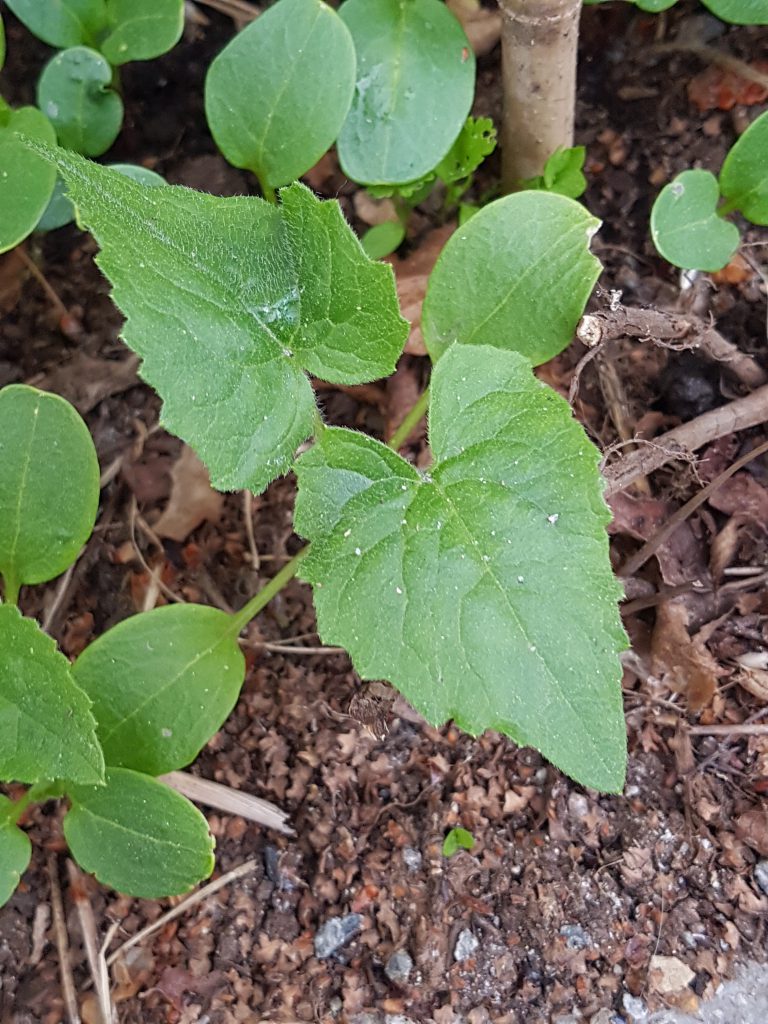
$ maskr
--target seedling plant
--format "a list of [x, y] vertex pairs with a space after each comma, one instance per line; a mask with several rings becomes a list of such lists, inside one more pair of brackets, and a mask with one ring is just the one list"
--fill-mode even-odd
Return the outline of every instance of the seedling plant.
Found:
[[[83, 506], [64, 531], [60, 501], [7, 467], [0, 503], [12, 512], [21, 489], [38, 516], [3, 516], [6, 636], [30, 638], [23, 664], [0, 653], [0, 683], [8, 696], [9, 720], [34, 730], [55, 672], [73, 714], [56, 716], [78, 739], [8, 742], [2, 777], [33, 787], [4, 813], [17, 858], [8, 871], [9, 888], [23, 858], [16, 822], [27, 801], [61, 793], [70, 801], [64, 831], [76, 859], [105, 883], [138, 896], [180, 892], [211, 871], [211, 844], [200, 815], [155, 777], [188, 764], [234, 706], [244, 673], [236, 637], [294, 574], [312, 584], [321, 638], [345, 647], [362, 678], [390, 680], [433, 724], [451, 719], [473, 734], [492, 728], [537, 748], [571, 776], [589, 786], [617, 792], [623, 785], [626, 755], [618, 653], [625, 645], [608, 553], [598, 454], [559, 396], [536, 379], [531, 368], [566, 347], [600, 270], [588, 243], [598, 224], [579, 203], [533, 190], [489, 203], [449, 240], [431, 276], [421, 325], [434, 367], [430, 386], [388, 444], [349, 429], [326, 426], [309, 378], [341, 384], [366, 382], [392, 373], [409, 330], [399, 311], [391, 268], [368, 259], [334, 201], [321, 201], [298, 182], [280, 189], [278, 204], [251, 197], [223, 199], [172, 186], [150, 189], [70, 152], [28, 141], [31, 153], [54, 162], [83, 221], [100, 245], [99, 265], [112, 282], [114, 298], [127, 317], [123, 338], [142, 358], [142, 375], [163, 397], [163, 424], [196, 448], [217, 488], [262, 490], [281, 473], [297, 473], [296, 532], [311, 542], [234, 616], [193, 604], [163, 608], [126, 620], [97, 639], [71, 666], [14, 606], [20, 586], [48, 580], [73, 559], [93, 523], [95, 466], [90, 451], [89, 485], [74, 488]], [[44, 482], [63, 475], [51, 472], [42, 409], [64, 404], [17, 387], [3, 395], [40, 411], [11, 415], [25, 466], [44, 466]], [[426, 411], [433, 465], [420, 471], [396, 451]], [[43, 524], [54, 508], [57, 544], [67, 535], [66, 556], [51, 558]], [[114, 842], [126, 829], [137, 831], [136, 843]], [[69, 458], [63, 440], [54, 453]]]

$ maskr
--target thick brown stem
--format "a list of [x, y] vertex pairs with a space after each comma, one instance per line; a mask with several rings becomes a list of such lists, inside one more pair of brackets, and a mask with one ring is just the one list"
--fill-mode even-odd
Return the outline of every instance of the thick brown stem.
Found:
[[502, 128], [503, 184], [507, 193], [517, 188], [521, 180], [541, 174], [547, 159], [558, 147], [572, 146], [575, 100], [578, 32], [581, 0], [498, 0], [503, 17], [502, 34], [503, 83], [504, 110]]

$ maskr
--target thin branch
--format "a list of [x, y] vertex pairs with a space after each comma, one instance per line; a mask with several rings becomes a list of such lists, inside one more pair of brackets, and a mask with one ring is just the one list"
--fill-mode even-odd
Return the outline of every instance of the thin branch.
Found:
[[768, 724], [734, 724], [732, 725], [707, 725], [689, 726], [687, 731], [693, 735], [738, 736], [768, 736]]
[[53, 924], [59, 963], [60, 975], [65, 1008], [69, 1024], [81, 1024], [69, 953], [69, 944], [62, 895], [55, 853], [49, 853], [46, 860], [46, 865], [50, 883]]
[[347, 654], [346, 649], [341, 647], [323, 646], [304, 646], [257, 641], [249, 641], [250, 646], [260, 648], [272, 653], [307, 655], [328, 655]]
[[101, 1024], [113, 1024], [114, 1012], [110, 997], [110, 987], [108, 971], [104, 957], [100, 952], [94, 913], [86, 889], [82, 874], [72, 860], [67, 859], [67, 868], [70, 884], [70, 889], [78, 916], [90, 972], [97, 998]]
[[160, 781], [165, 783], [191, 800], [246, 819], [288, 835], [294, 835], [293, 829], [286, 824], [289, 814], [269, 801], [215, 782], [197, 777], [185, 772], [174, 771], [160, 777]]

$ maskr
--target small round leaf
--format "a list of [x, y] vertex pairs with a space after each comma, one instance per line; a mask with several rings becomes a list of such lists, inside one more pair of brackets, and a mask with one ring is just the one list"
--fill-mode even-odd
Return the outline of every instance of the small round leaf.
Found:
[[[19, 883], [21, 876], [27, 868], [31, 858], [31, 844], [27, 834], [10, 821], [0, 821], [0, 908], [10, 899]], [[0, 796], [0, 816], [12, 806], [12, 802], [4, 796]]]
[[36, 622], [22, 616], [14, 605], [0, 603], [0, 779], [32, 783], [46, 780], [67, 779], [82, 783], [98, 783], [103, 777], [104, 763], [95, 733], [95, 721], [90, 711], [90, 701], [74, 682], [67, 659], [57, 650], [53, 640], [43, 633]]
[[52, 195], [35, 229], [39, 232], [46, 232], [58, 229], [73, 221], [75, 217], [74, 208], [66, 193], [66, 187], [61, 177], [57, 177]]
[[553, 357], [568, 345], [600, 271], [600, 263], [589, 250], [589, 241], [601, 223], [574, 201], [559, 195], [529, 191], [508, 196], [484, 207], [450, 237], [430, 277], [423, 309], [422, 326], [425, 342], [434, 361], [453, 343], [490, 346], [519, 352], [535, 366]]
[[361, 238], [361, 244], [366, 254], [372, 259], [381, 259], [393, 253], [401, 244], [405, 237], [405, 228], [403, 224], [399, 221], [386, 221], [368, 229]]
[[64, 833], [72, 853], [79, 864], [105, 885], [132, 896], [152, 899], [184, 893], [210, 874], [214, 867], [213, 840], [204, 817], [187, 799], [164, 784], [146, 775], [121, 768], [109, 768], [104, 786], [75, 786], [68, 789], [72, 807], [64, 819]]
[[108, 764], [158, 775], [185, 767], [193, 760], [230, 713], [238, 697], [245, 673], [244, 657], [232, 632], [232, 617], [214, 608], [197, 605], [171, 605], [128, 618], [102, 635], [79, 656], [72, 669], [77, 684], [90, 696], [98, 726], [98, 735]]
[[768, 225], [768, 111], [754, 121], [731, 148], [722, 166], [720, 177], [720, 190], [731, 206], [737, 209], [754, 224]]
[[37, 37], [51, 46], [62, 48], [84, 44], [91, 46], [106, 23], [105, 0], [47, 0], [6, 0], [8, 7], [25, 26]]
[[86, 47], [78, 46], [60, 52], [49, 61], [39, 79], [37, 92], [38, 104], [54, 125], [59, 142], [62, 146], [92, 157], [98, 156], [108, 150], [119, 133], [123, 117], [123, 104], [119, 95], [111, 88], [112, 71], [107, 61], [98, 53]]
[[168, 52], [179, 40], [183, 31], [184, 9], [184, 0], [106, 0], [108, 27], [106, 37], [101, 40], [98, 48], [111, 65], [118, 66], [130, 61], [149, 60]]
[[334, 143], [349, 109], [355, 84], [355, 54], [351, 36], [337, 13], [320, 0], [280, 0], [231, 41], [211, 64], [205, 84], [205, 106], [209, 127], [220, 150], [232, 165], [253, 171], [262, 183], [274, 187], [285, 185], [304, 174]]
[[475, 69], [474, 53], [459, 22], [440, 0], [349, 0], [341, 6], [341, 16], [351, 31], [357, 55], [357, 79], [353, 104], [338, 140], [339, 160], [346, 174], [355, 181], [369, 184], [408, 183], [433, 170], [448, 152], [468, 116], [474, 95]]
[[718, 216], [716, 211], [720, 193], [717, 180], [710, 172], [698, 169], [683, 172], [661, 190], [653, 205], [650, 223], [652, 239], [657, 250], [667, 261], [680, 268], [716, 271], [728, 264], [739, 245], [739, 231], [734, 225]]
[[23, 385], [11, 385], [0, 391], [0, 573], [5, 579], [6, 593], [16, 591], [20, 585], [44, 582], [60, 574], [73, 562], [93, 529], [99, 497], [99, 466], [92, 440], [85, 424], [73, 407], [61, 397]]
[[52, 145], [56, 142], [55, 130], [44, 114], [34, 107], [24, 107], [14, 111], [3, 110], [0, 103], [0, 209], [2, 213], [0, 220], [0, 253], [13, 248], [34, 230], [50, 199], [56, 178], [56, 171], [51, 163], [31, 151], [16, 138], [15, 132]]

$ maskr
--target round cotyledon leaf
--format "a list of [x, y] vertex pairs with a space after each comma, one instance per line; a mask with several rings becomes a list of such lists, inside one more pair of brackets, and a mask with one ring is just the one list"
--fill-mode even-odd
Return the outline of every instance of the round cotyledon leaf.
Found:
[[130, 617], [103, 634], [83, 651], [72, 666], [74, 679], [93, 701], [93, 711], [98, 723], [98, 735], [107, 764], [159, 775], [187, 766], [193, 760], [230, 713], [238, 697], [245, 673], [244, 658], [233, 633], [232, 617], [217, 609], [196, 605], [172, 605]]
[[320, 0], [279, 0], [233, 39], [212, 62], [205, 83], [205, 106], [209, 127], [220, 150], [231, 164], [254, 171], [262, 184], [273, 187], [284, 185], [304, 174], [334, 143], [349, 109], [355, 82], [355, 51], [349, 32], [335, 11]]
[[535, 366], [561, 352], [569, 344], [602, 266], [588, 247], [600, 223], [583, 206], [563, 196], [527, 190], [504, 198], [485, 206], [451, 236], [430, 275], [422, 315], [422, 330], [431, 358], [436, 361], [452, 344], [487, 345], [519, 352]]
[[0, 572], [5, 580], [6, 598], [14, 599], [20, 585], [44, 582], [60, 574], [73, 562], [93, 529], [99, 497], [99, 465], [92, 440], [85, 424], [73, 407], [61, 397], [23, 385], [11, 385], [0, 391]]
[[167, 52], [179, 41], [183, 30], [184, 16], [184, 0], [105, 0], [107, 24], [97, 47], [111, 65], [117, 66], [131, 61], [150, 60]]
[[352, 34], [357, 55], [357, 78], [352, 105], [338, 139], [338, 150], [341, 167], [352, 180], [367, 184], [394, 184], [414, 181], [434, 169], [451, 148], [469, 114], [474, 93], [475, 71], [474, 53], [458, 20], [440, 0], [346, 0], [339, 12]]
[[697, 169], [683, 172], [661, 190], [652, 207], [650, 224], [652, 239], [657, 250], [667, 261], [680, 268], [716, 271], [727, 265], [738, 247], [739, 233], [737, 227], [718, 216], [717, 205], [720, 195], [717, 179], [708, 171]]
[[732, 208], [736, 208], [754, 224], [768, 225], [768, 111], [756, 119], [739, 138], [727, 155], [720, 172], [720, 190]]
[[11, 821], [2, 819], [3, 814], [13, 806], [11, 801], [0, 794], [0, 908], [10, 899], [31, 859], [31, 844], [27, 834]]
[[111, 88], [112, 68], [102, 55], [87, 47], [79, 46], [67, 49], [55, 55], [42, 71], [37, 88], [38, 105], [55, 127], [59, 143], [63, 146], [88, 156], [99, 156], [108, 150], [119, 134], [123, 116], [123, 103], [118, 93]]
[[3, 109], [0, 101], [0, 215], [0, 253], [15, 247], [35, 228], [52, 194], [57, 173], [50, 163], [28, 149], [16, 138], [16, 132], [51, 145], [55, 142], [55, 130], [44, 114], [35, 107], [24, 107], [17, 110]]
[[184, 893], [210, 874], [214, 867], [213, 840], [204, 817], [186, 798], [150, 776], [122, 768], [108, 768], [104, 786], [69, 786], [67, 792], [72, 805], [63, 822], [64, 833], [73, 855], [83, 869], [95, 875], [98, 880], [116, 890], [133, 896], [152, 899]]
[[62, 48], [84, 44], [92, 45], [105, 24], [106, 19], [105, 0], [6, 0], [7, 5], [17, 18], [37, 37], [51, 46]]
[[380, 442], [346, 429], [324, 429], [313, 448], [299, 458], [296, 530], [312, 542], [298, 573], [313, 585], [320, 634], [325, 642], [345, 646], [362, 677], [389, 680], [434, 725], [450, 719], [473, 734], [493, 728], [537, 749], [577, 781], [594, 788], [618, 792], [623, 785], [626, 755], [619, 652], [627, 646], [617, 607], [621, 589], [610, 568], [606, 527], [610, 519], [598, 471], [599, 456], [563, 399], [536, 379], [522, 355], [488, 347], [454, 345], [436, 365], [431, 383], [430, 440], [435, 462], [424, 474]]
[[99, 783], [103, 777], [104, 763], [95, 734], [95, 721], [90, 711], [90, 701], [74, 682], [67, 659], [57, 650], [54, 641], [43, 633], [36, 622], [22, 616], [14, 605], [0, 603], [0, 779], [32, 783], [47, 780], [68, 779], [83, 783]]

